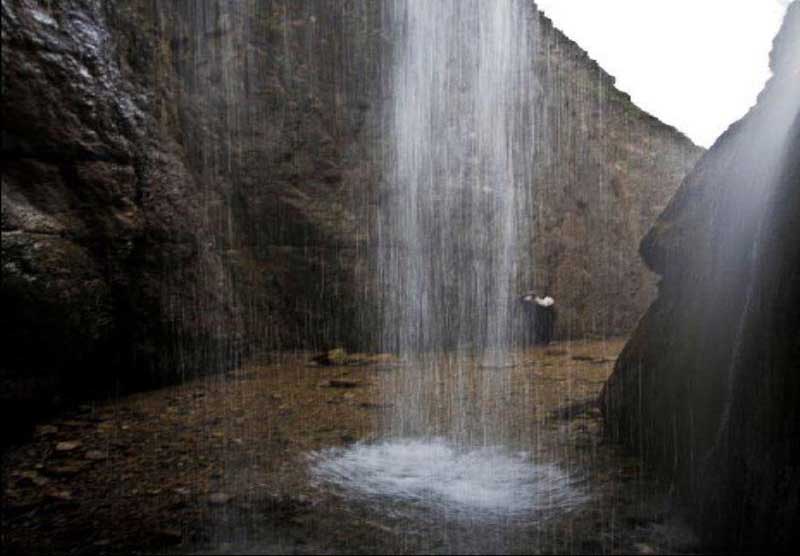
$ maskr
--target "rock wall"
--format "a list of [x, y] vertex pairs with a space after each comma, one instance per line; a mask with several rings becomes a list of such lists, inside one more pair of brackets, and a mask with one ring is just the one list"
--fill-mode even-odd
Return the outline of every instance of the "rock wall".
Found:
[[2, 220], [4, 335], [8, 346], [1, 365], [9, 415], [41, 411], [54, 397], [153, 385], [192, 373], [224, 370], [252, 351], [346, 342], [353, 325], [353, 253], [361, 242], [354, 212], [344, 212], [343, 199], [352, 207], [370, 206], [360, 196], [370, 194], [370, 163], [354, 140], [358, 136], [366, 146], [367, 95], [374, 97], [378, 81], [365, 59], [380, 49], [358, 46], [372, 27], [363, 3], [271, 2], [100, 2], [79, 0], [59, 3], [3, 1], [3, 207]]
[[[139, 387], [231, 366], [256, 351], [346, 345], [365, 348], [374, 347], [378, 328], [374, 270], [374, 219], [381, 200], [382, 103], [390, 94], [385, 65], [390, 55], [381, 3], [363, 0], [175, 1], [134, 0], [130, 2], [2, 0], [2, 58], [3, 115], [2, 250], [3, 407], [12, 415], [54, 407], [53, 400], [117, 388]], [[618, 334], [631, 329], [652, 295], [654, 280], [634, 254], [637, 241], [701, 152], [682, 135], [637, 109], [594, 62], [539, 14], [536, 53], [539, 71], [535, 111], [542, 148], [536, 155], [537, 177], [532, 187], [538, 215], [525, 255], [537, 265], [533, 287], [546, 289], [560, 303], [559, 335]]]
[[659, 294], [624, 350], [603, 393], [608, 433], [640, 453], [645, 461], [661, 469], [675, 483], [698, 518], [699, 530], [712, 548], [741, 551], [766, 550], [789, 551], [799, 542], [796, 519], [800, 511], [800, 422], [796, 413], [800, 398], [800, 377], [797, 372], [800, 348], [800, 145], [800, 2], [791, 4], [771, 56], [773, 75], [752, 111], [727, 131], [699, 162], [642, 242], [641, 253], [648, 265], [662, 277]]
[[367, 273], [364, 268], [370, 203], [379, 174], [374, 153], [380, 121], [374, 113], [379, 98], [380, 14], [377, 3], [357, 2], [280, 1], [159, 2], [150, 17], [159, 21], [156, 38], [162, 58], [160, 80], [171, 132], [184, 150], [192, 176], [203, 191], [203, 209], [225, 268], [230, 272], [239, 315], [248, 346], [262, 350], [364, 343], [359, 333], [357, 299]]
[[[237, 339], [228, 292], [218, 286], [229, 278], [220, 255], [211, 243], [212, 231], [200, 205], [200, 191], [188, 168], [186, 155], [159, 117], [159, 108], [168, 103], [157, 95], [154, 67], [156, 49], [141, 19], [117, 21], [116, 6], [100, 2], [2, 2], [2, 161], [2, 286], [4, 351], [2, 361], [3, 422], [23, 423], [26, 416], [56, 407], [60, 399], [106, 390], [121, 379], [128, 388], [175, 376], [212, 359]], [[183, 343], [191, 343], [193, 352], [178, 349]]]
[[677, 131], [634, 106], [628, 95], [614, 88], [614, 79], [540, 13], [537, 46], [538, 83], [536, 113], [538, 147], [533, 196], [536, 219], [530, 248], [535, 277], [533, 287], [550, 293], [556, 300], [559, 312], [556, 337], [607, 336], [629, 334], [656, 293], [656, 280], [637, 256], [638, 243], [703, 151]]

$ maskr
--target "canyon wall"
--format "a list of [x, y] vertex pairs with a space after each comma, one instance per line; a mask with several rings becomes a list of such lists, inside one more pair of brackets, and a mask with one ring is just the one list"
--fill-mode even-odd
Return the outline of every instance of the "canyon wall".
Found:
[[[201, 363], [208, 364], [238, 340], [230, 289], [222, 287], [230, 277], [213, 242], [213, 232], [201, 205], [201, 193], [188, 167], [185, 153], [163, 120], [170, 99], [160, 96], [156, 80], [157, 51], [142, 19], [117, 21], [116, 4], [81, 2], [2, 2], [2, 65], [2, 296], [3, 310], [2, 406], [4, 422], [23, 423], [26, 415], [57, 407], [67, 397], [105, 391], [119, 379], [134, 387], [150, 384], [167, 372], [173, 378]], [[191, 352], [178, 347], [191, 344]]]
[[[11, 416], [57, 406], [57, 400], [116, 389], [137, 388], [230, 367], [251, 354], [274, 350], [345, 345], [366, 350], [376, 345], [380, 306], [374, 271], [375, 217], [382, 202], [383, 104], [392, 93], [387, 77], [391, 55], [382, 3], [362, 0], [124, 2], [3, 0], [2, 56], [3, 118], [2, 232], [4, 357], [0, 363], [4, 410]], [[630, 331], [653, 295], [655, 280], [636, 256], [636, 245], [702, 151], [683, 136], [635, 107], [610, 76], [531, 6], [537, 32], [535, 111], [537, 147], [532, 195], [538, 217], [519, 257], [534, 266], [532, 288], [548, 291], [560, 303], [559, 336], [618, 335]]]
[[791, 4], [770, 58], [773, 75], [752, 110], [726, 132], [698, 163], [640, 245], [643, 259], [662, 277], [659, 294], [623, 351], [602, 396], [608, 431], [673, 480], [697, 519], [698, 530], [711, 548], [740, 551], [791, 551], [798, 543], [797, 517], [800, 513], [800, 420], [797, 415], [800, 393], [800, 168], [800, 2]]
[[628, 95], [614, 88], [614, 80], [577, 45], [558, 30], [540, 12], [537, 30], [537, 88], [536, 121], [537, 146], [533, 190], [535, 222], [529, 250], [534, 268], [534, 289], [548, 292], [555, 298], [559, 312], [557, 338], [629, 334], [656, 292], [656, 278], [641, 262], [637, 254], [638, 242], [668, 202], [680, 182], [703, 152], [683, 135], [635, 106]]
[[5, 347], [2, 363], [3, 412], [18, 419], [57, 406], [60, 400], [122, 389], [139, 388], [231, 367], [253, 351], [348, 342], [353, 325], [354, 252], [361, 242], [354, 213], [342, 209], [342, 200], [356, 194], [349, 207], [366, 207], [375, 173], [360, 148], [374, 142], [363, 129], [378, 80], [361, 55], [378, 59], [376, 45], [360, 46], [381, 25], [365, 20], [364, 4], [301, 2], [102, 2], [79, 0], [59, 3], [3, 1], [3, 174], [2, 181], [3, 331]]

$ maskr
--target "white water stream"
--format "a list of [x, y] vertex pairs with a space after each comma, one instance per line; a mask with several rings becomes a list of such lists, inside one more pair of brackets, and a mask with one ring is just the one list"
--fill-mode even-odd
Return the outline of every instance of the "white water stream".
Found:
[[535, 463], [528, 452], [513, 452], [498, 448], [462, 449], [442, 439], [393, 441], [376, 444], [359, 444], [347, 449], [330, 449], [314, 455], [312, 467], [316, 478], [346, 489], [351, 495], [376, 504], [383, 511], [402, 515], [425, 510], [437, 510], [450, 516], [487, 520], [495, 518], [546, 516], [567, 510], [584, 501], [585, 496], [568, 475], [553, 465]]

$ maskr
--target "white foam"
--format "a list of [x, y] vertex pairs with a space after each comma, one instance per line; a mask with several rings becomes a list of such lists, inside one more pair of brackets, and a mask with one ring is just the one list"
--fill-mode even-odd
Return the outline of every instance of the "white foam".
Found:
[[459, 450], [443, 440], [404, 440], [374, 444], [358, 444], [346, 449], [332, 449], [312, 454], [312, 471], [318, 483], [336, 485], [354, 496], [372, 499], [383, 504], [392, 500], [423, 507], [444, 509], [454, 513], [491, 517], [567, 510], [585, 501], [585, 496], [575, 485], [575, 480], [554, 465], [534, 463], [529, 454], [523, 452], [511, 453], [499, 448]]

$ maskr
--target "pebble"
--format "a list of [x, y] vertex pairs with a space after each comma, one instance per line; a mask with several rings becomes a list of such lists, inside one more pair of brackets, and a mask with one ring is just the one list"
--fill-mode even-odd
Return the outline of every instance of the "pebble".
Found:
[[329, 382], [329, 386], [333, 388], [354, 388], [362, 385], [363, 384], [355, 380], [341, 379], [331, 379]]
[[72, 500], [72, 493], [67, 490], [55, 490], [46, 492], [46, 497], [54, 500], [63, 501], [68, 501]]
[[98, 461], [107, 459], [107, 454], [101, 451], [97, 450], [91, 450], [85, 453], [85, 459], [93, 461]]
[[73, 462], [71, 461], [61, 465], [48, 466], [45, 470], [46, 473], [50, 475], [64, 477], [70, 477], [79, 474], [84, 468], [85, 464], [78, 462]]
[[157, 531], [155, 536], [159, 543], [164, 545], [181, 544], [183, 539], [181, 531], [177, 529], [162, 529]]
[[56, 444], [55, 450], [58, 452], [67, 452], [72, 451], [80, 447], [81, 443], [78, 441], [64, 441]]
[[393, 407], [393, 403], [381, 403], [367, 402], [363, 402], [358, 405], [363, 409], [376, 410]]
[[232, 498], [232, 496], [226, 493], [218, 492], [219, 493], [214, 493], [209, 496], [208, 500], [211, 505], [216, 506], [222, 506], [228, 503]]
[[16, 474], [19, 479], [20, 483], [27, 483], [32, 484], [36, 486], [43, 486], [50, 482], [48, 478], [40, 476], [37, 471], [24, 470]]
[[87, 426], [88, 424], [90, 424], [85, 421], [75, 420], [65, 420], [60, 422], [63, 426], [75, 428], [79, 428]]

